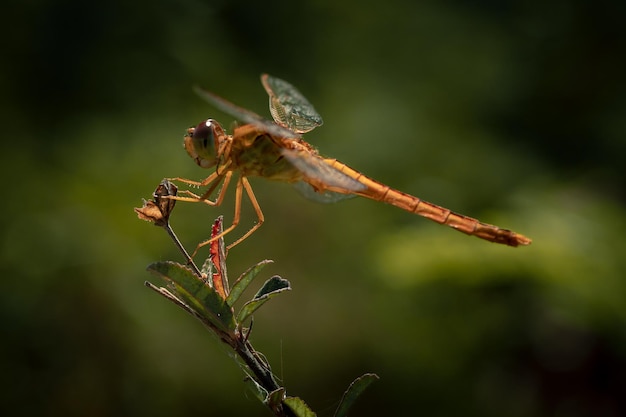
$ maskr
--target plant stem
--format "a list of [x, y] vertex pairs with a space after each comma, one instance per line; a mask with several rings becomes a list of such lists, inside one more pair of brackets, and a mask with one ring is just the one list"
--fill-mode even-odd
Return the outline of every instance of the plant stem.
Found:
[[166, 231], [177, 247], [181, 252], [186, 261], [186, 265], [188, 265], [199, 278], [202, 278], [202, 274], [195, 263], [182, 244], [168, 222], [162, 227], [164, 227]]

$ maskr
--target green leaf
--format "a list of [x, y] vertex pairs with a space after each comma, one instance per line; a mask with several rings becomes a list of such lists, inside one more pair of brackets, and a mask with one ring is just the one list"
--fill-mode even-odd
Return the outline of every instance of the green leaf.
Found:
[[237, 279], [230, 292], [227, 298], [228, 305], [232, 306], [237, 301], [240, 296], [251, 282], [265, 265], [274, 261], [268, 260], [263, 260], [250, 268], [246, 271]]
[[246, 319], [271, 298], [284, 291], [291, 289], [289, 281], [286, 280], [278, 276], [274, 276], [266, 281], [262, 288], [257, 293], [252, 300], [245, 304], [240, 311], [237, 317], [238, 323], [243, 323]]
[[352, 382], [344, 394], [340, 404], [335, 413], [335, 417], [346, 417], [350, 408], [361, 394], [370, 384], [379, 379], [378, 375], [371, 373], [363, 375]]
[[178, 263], [168, 261], [154, 263], [148, 266], [149, 271], [160, 276], [169, 283], [176, 296], [177, 296], [192, 308], [195, 313], [223, 331], [232, 332], [236, 327], [233, 315], [233, 311], [223, 298], [212, 288], [206, 283], [198, 277], [188, 268]]
[[287, 405], [298, 417], [315, 417], [316, 415], [308, 406], [303, 400], [297, 397], [288, 397], [283, 400], [283, 404]]
[[255, 295], [253, 299], [258, 300], [277, 292], [284, 290], [290, 290], [290, 284], [288, 280], [284, 279], [277, 275], [275, 275], [266, 281], [261, 289]]

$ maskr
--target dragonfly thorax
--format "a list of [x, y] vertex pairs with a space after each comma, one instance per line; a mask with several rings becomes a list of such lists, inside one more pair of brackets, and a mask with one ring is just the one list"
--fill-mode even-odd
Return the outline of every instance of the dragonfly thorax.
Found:
[[217, 162], [217, 144], [227, 136], [219, 123], [212, 119], [208, 119], [195, 127], [188, 129], [184, 139], [184, 148], [192, 159], [202, 168], [209, 168], [215, 166]]

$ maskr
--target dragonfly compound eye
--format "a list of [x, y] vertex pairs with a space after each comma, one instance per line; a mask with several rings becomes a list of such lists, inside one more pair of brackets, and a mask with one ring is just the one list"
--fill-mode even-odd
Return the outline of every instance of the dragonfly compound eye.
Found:
[[185, 148], [190, 156], [193, 158], [198, 165], [204, 168], [210, 168], [216, 164], [216, 140], [220, 140], [224, 136], [224, 132], [221, 126], [211, 118], [197, 125], [194, 129], [190, 129], [185, 139]]

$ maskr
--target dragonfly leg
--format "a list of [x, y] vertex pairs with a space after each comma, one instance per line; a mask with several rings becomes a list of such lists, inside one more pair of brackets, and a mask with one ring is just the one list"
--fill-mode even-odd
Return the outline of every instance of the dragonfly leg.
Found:
[[246, 177], [242, 177], [241, 182], [246, 191], [247, 194], [258, 217], [258, 222], [251, 228], [242, 236], [234, 242], [227, 246], [228, 250], [242, 242], [258, 229], [264, 222], [264, 217], [263, 213], [251, 187]]
[[[183, 190], [178, 194], [183, 194], [186, 196], [169, 196], [168, 198], [180, 201], [193, 202], [203, 202], [206, 204], [213, 206], [220, 206], [224, 199], [226, 191], [232, 176], [232, 172], [230, 171], [225, 174], [221, 175], [214, 173], [202, 182], [198, 182], [181, 178], [176, 178], [170, 179], [196, 186], [204, 186], [211, 184], [208, 190], [203, 195], [198, 195], [188, 190]], [[209, 197], [219, 185], [223, 181], [223, 184], [215, 200], [210, 200]], [[206, 181], [210, 179], [212, 181]]]
[[[224, 230], [219, 234], [199, 243], [191, 256], [193, 259], [199, 250], [199, 249], [224, 236], [232, 231], [238, 224], [240, 220], [241, 208], [242, 197], [243, 191], [243, 183], [244, 177], [240, 177], [237, 182], [235, 194], [235, 210], [232, 224], [228, 228]], [[221, 191], [220, 194], [224, 194]], [[217, 198], [221, 197], [221, 195]]]
[[224, 236], [236, 228], [239, 223], [241, 216], [241, 206], [243, 195], [243, 191], [245, 188], [246, 193], [252, 204], [258, 218], [258, 222], [241, 237], [231, 244], [227, 246], [228, 250], [245, 240], [264, 223], [264, 216], [262, 212], [247, 178], [242, 176], [237, 181], [235, 196], [235, 210], [232, 224], [220, 234], [204, 241], [200, 242], [192, 254], [192, 259], [196, 255], [199, 249]]
[[182, 183], [198, 187], [206, 186], [211, 183], [215, 181], [220, 177], [225, 174], [220, 174], [216, 171], [214, 172], [202, 181], [196, 181], [180, 177], [170, 178], [166, 179], [170, 181], [182, 182]]

